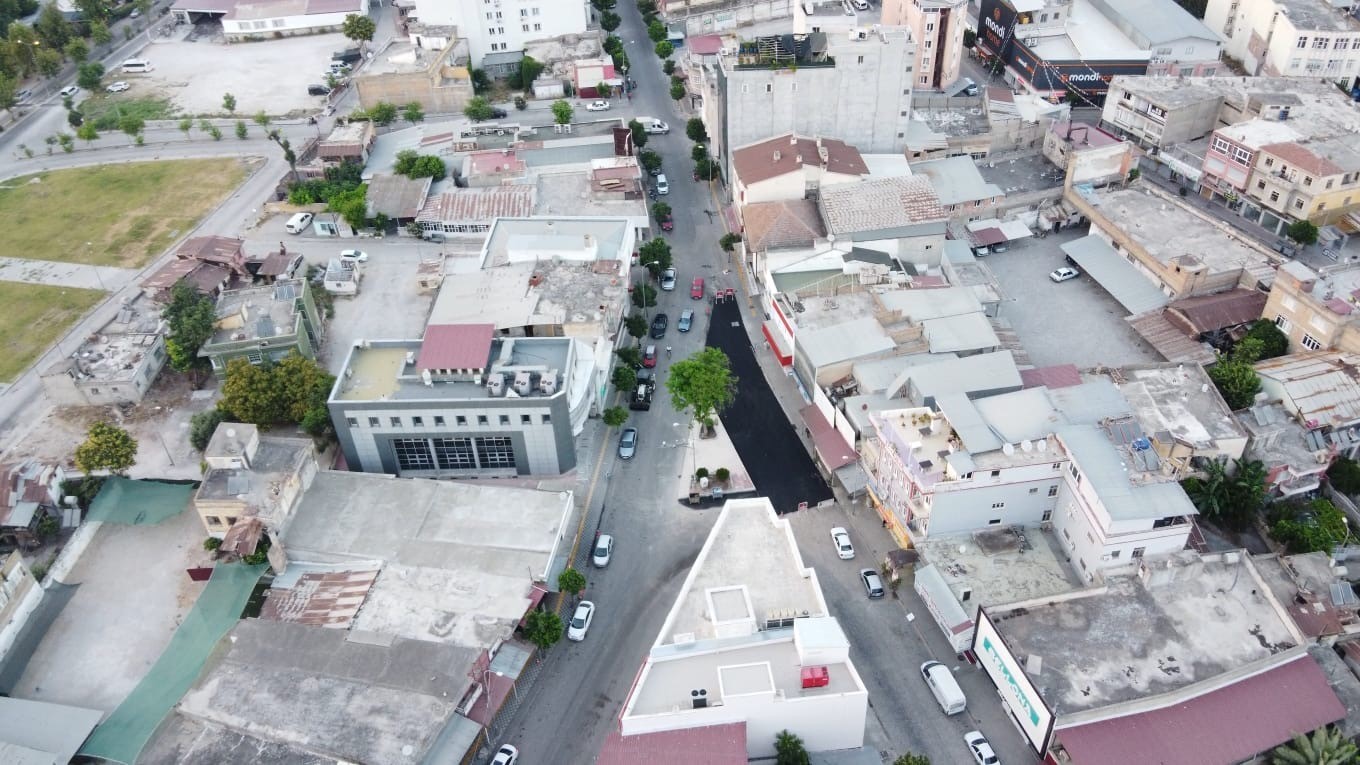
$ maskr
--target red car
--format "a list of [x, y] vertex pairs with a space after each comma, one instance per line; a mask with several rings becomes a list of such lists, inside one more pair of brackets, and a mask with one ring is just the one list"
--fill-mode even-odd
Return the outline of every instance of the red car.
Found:
[[666, 214], [659, 217], [660, 228], [664, 231], [673, 231], [674, 226], [672, 214]]
[[696, 300], [700, 300], [704, 298], [705, 290], [705, 285], [703, 277], [695, 277], [692, 283], [690, 294], [692, 299]]
[[644, 350], [643, 357], [643, 366], [646, 368], [654, 368], [657, 363], [657, 349], [655, 345], [647, 345]]

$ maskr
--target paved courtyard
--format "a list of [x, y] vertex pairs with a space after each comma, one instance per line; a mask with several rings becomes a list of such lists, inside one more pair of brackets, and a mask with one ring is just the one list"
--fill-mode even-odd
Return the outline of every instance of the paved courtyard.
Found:
[[1007, 300], [1001, 307], [1001, 318], [1010, 322], [1035, 367], [1071, 363], [1081, 368], [1158, 362], [1164, 360], [1135, 333], [1125, 320], [1128, 311], [1088, 276], [1061, 283], [1054, 283], [1047, 277], [1051, 271], [1066, 264], [1060, 244], [1085, 236], [1085, 227], [1040, 239], [1030, 238], [1012, 245], [1008, 251], [988, 256], [984, 261], [997, 276]]

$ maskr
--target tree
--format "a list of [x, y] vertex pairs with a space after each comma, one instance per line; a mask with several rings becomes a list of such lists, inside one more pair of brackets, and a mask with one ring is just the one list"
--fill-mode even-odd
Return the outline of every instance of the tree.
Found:
[[446, 175], [446, 167], [442, 159], [434, 155], [420, 155], [413, 150], [400, 150], [396, 155], [394, 170], [397, 174], [406, 176], [413, 179], [428, 177], [441, 181]]
[[976, 43], [976, 34], [972, 29], [965, 28], [963, 35], [963, 44], [965, 49], [973, 49]]
[[521, 59], [517, 74], [522, 85], [518, 86], [527, 91], [531, 89], [533, 84], [543, 72], [545, 65], [529, 56], [525, 56]]
[[742, 235], [734, 233], [729, 233], [722, 236], [719, 241], [720, 247], [726, 252], [732, 252], [736, 244], [742, 242]]
[[342, 35], [351, 40], [363, 44], [372, 41], [376, 33], [376, 23], [366, 15], [348, 14], [342, 22]]
[[601, 28], [608, 32], [612, 32], [620, 26], [621, 22], [621, 17], [611, 11], [604, 11], [600, 17], [600, 22]]
[[665, 59], [671, 56], [674, 51], [673, 44], [666, 40], [661, 41], [656, 43], [654, 50], [656, 55], [661, 59]]
[[296, 153], [292, 150], [290, 141], [282, 136], [279, 130], [275, 129], [267, 133], [267, 137], [279, 145], [283, 153], [285, 160], [289, 165], [295, 182], [298, 180], [297, 167], [297, 158]]
[[720, 349], [709, 347], [671, 365], [666, 384], [671, 394], [673, 405], [677, 411], [689, 410], [694, 420], [700, 423], [705, 433], [712, 434], [714, 425], [713, 418], [735, 400], [737, 379], [731, 372], [728, 358]]
[[184, 373], [200, 363], [197, 354], [203, 344], [212, 336], [215, 326], [215, 303], [213, 299], [196, 291], [185, 283], [181, 282], [172, 289], [169, 301], [162, 313], [162, 317], [167, 322], [167, 351], [172, 368]]
[[239, 421], [253, 424], [300, 423], [315, 417], [314, 412], [325, 409], [325, 400], [336, 379], [314, 361], [294, 352], [276, 363], [261, 365], [252, 364], [243, 357], [228, 361], [226, 378], [223, 382], [221, 408]]
[[1276, 748], [1271, 755], [1273, 765], [1349, 765], [1355, 762], [1360, 755], [1356, 744], [1346, 739], [1339, 730], [1329, 727], [1316, 729], [1310, 736], [1295, 733], [1292, 743]]
[[672, 210], [671, 206], [664, 202], [656, 202], [651, 207], [652, 214], [655, 218], [660, 219], [671, 214]]
[[648, 173], [652, 173], [662, 166], [662, 158], [660, 154], [651, 150], [643, 150], [638, 157], [639, 162]]
[[[46, 77], [52, 77], [58, 74], [63, 63], [62, 54], [58, 51], [53, 49], [44, 48], [38, 51], [36, 58], [36, 63], [38, 71]], [[98, 82], [96, 81], [94, 87], [98, 88]]]
[[112, 40], [112, 35], [108, 28], [107, 24], [101, 20], [97, 20], [90, 23], [90, 39], [97, 45], [108, 45]]
[[568, 567], [559, 574], [557, 582], [559, 591], [571, 594], [579, 597], [582, 592], [586, 589], [587, 583], [586, 577], [579, 571], [572, 567]]
[[1360, 493], [1360, 463], [1346, 457], [1337, 457], [1327, 471], [1327, 475], [1331, 484], [1336, 490], [1349, 495]]
[[76, 448], [74, 458], [77, 468], [87, 475], [100, 470], [106, 470], [114, 474], [122, 474], [135, 463], [138, 442], [125, 430], [107, 422], [96, 422], [88, 430], [86, 440]]
[[1285, 546], [1290, 555], [1314, 552], [1330, 552], [1333, 547], [1343, 542], [1348, 537], [1348, 527], [1345, 515], [1327, 499], [1315, 499], [1303, 505], [1285, 504], [1269, 528], [1270, 536]]
[[668, 76], [673, 76], [676, 65], [674, 59], [666, 59], [663, 63], [662, 69], [664, 74]]
[[0, 71], [0, 109], [10, 109], [17, 103], [17, 84], [14, 78], [3, 71]]
[[555, 123], [564, 125], [571, 123], [573, 117], [574, 111], [570, 104], [564, 100], [557, 100], [551, 106], [551, 110], [554, 116]]
[[226, 419], [224, 413], [216, 407], [195, 414], [190, 418], [189, 439], [192, 447], [199, 451], [205, 450], [211, 439], [218, 425]]
[[696, 162], [702, 161], [708, 158], [708, 151], [706, 146], [701, 143], [697, 143], [692, 146], [691, 155], [692, 160]]
[[1264, 504], [1266, 471], [1263, 463], [1238, 459], [1233, 464], [1233, 470], [1229, 471], [1223, 462], [1213, 461], [1205, 467], [1203, 476], [1196, 476], [1183, 480], [1182, 487], [1202, 516], [1234, 530], [1242, 530], [1251, 526]]
[[1288, 237], [1296, 242], [1305, 245], [1314, 245], [1318, 240], [1318, 227], [1306, 219], [1290, 224], [1286, 232]]
[[464, 114], [474, 122], [478, 122], [490, 119], [494, 116], [494, 109], [486, 98], [481, 96], [475, 96], [466, 103], [464, 110]]
[[180, 120], [178, 124], [179, 129], [184, 133], [187, 139], [191, 140], [190, 134], [193, 127], [193, 119], [187, 117]]
[[424, 113], [422, 103], [414, 101], [404, 105], [402, 112], [402, 118], [406, 121], [412, 123], [418, 123], [424, 120]]
[[631, 295], [632, 302], [634, 306], [639, 308], [648, 307], [653, 307], [657, 305], [657, 292], [656, 288], [648, 284], [638, 284], [632, 288]]
[[639, 248], [639, 263], [648, 269], [654, 277], [660, 276], [661, 272], [671, 267], [673, 263], [673, 257], [669, 243], [659, 237], [648, 241]]
[[263, 365], [251, 364], [244, 356], [227, 361], [226, 376], [222, 384], [222, 399], [220, 405], [234, 419], [242, 422], [256, 424], [269, 424], [282, 421], [280, 402], [273, 389], [273, 378], [269, 368]]
[[626, 345], [615, 350], [615, 355], [625, 364], [632, 369], [635, 370], [642, 368], [642, 358], [641, 351], [636, 345]]
[[104, 22], [109, 18], [110, 13], [110, 9], [105, 0], [75, 0], [74, 4], [81, 14], [86, 20]]
[[152, 10], [152, 4], [153, 0], [135, 0], [134, 4], [138, 11], [144, 16], [149, 16]]
[[636, 382], [635, 370], [628, 366], [624, 365], [615, 367], [612, 375], [611, 380], [617, 390], [624, 391], [630, 391]]
[[1286, 354], [1288, 350], [1289, 338], [1272, 321], [1264, 319], [1256, 320], [1244, 337], [1259, 340], [1262, 344], [1261, 359], [1274, 358]]
[[894, 760], [893, 765], [931, 765], [929, 758], [926, 756], [913, 753], [906, 753], [901, 755]]
[[67, 42], [63, 49], [66, 55], [76, 63], [84, 62], [90, 53], [88, 44], [82, 38], [74, 38]]
[[668, 33], [664, 24], [658, 20], [654, 20], [647, 24], [647, 34], [651, 41], [655, 43], [661, 42], [667, 39]]
[[627, 420], [629, 416], [629, 412], [626, 408], [619, 406], [615, 406], [607, 409], [603, 412], [603, 421], [607, 426], [612, 428], [622, 426]]
[[776, 765], [810, 765], [810, 757], [801, 738], [787, 730], [782, 730], [776, 737], [775, 748], [776, 754], [775, 761]]
[[694, 174], [704, 180], [709, 181], [721, 176], [721, 170], [718, 163], [710, 158], [706, 158], [695, 162], [694, 168]]
[[527, 109], [527, 100], [523, 96], [517, 95], [513, 101], [514, 107], [519, 111], [523, 111]]
[[94, 123], [89, 122], [81, 125], [77, 130], [77, 137], [87, 142], [87, 144], [91, 143], [99, 138], [99, 133]]
[[127, 114], [120, 119], [118, 124], [119, 130], [125, 133], [134, 139], [142, 133], [145, 123], [142, 118], [134, 114]]
[[244, 120], [237, 120], [235, 127], [235, 133], [238, 139], [244, 140], [248, 138], [249, 132], [247, 124]]
[[[628, 335], [634, 338], [640, 339], [646, 335], [648, 330], [648, 322], [643, 314], [635, 312], [625, 318], [625, 328]], [[629, 386], [624, 385], [625, 388]]]
[[471, 78], [475, 94], [482, 94], [491, 88], [491, 81], [489, 77], [483, 69], [478, 68], [471, 70]]
[[386, 126], [392, 123], [397, 118], [398, 112], [397, 107], [390, 103], [380, 101], [371, 109], [368, 112], [369, 119], [376, 125], [381, 126]]
[[675, 83], [670, 86], [669, 93], [670, 97], [674, 100], [681, 100], [685, 95], [687, 91], [685, 85], [681, 83]]
[[523, 630], [525, 638], [541, 650], [545, 650], [560, 640], [565, 628], [561, 618], [555, 612], [542, 610], [535, 610], [526, 617]]
[[63, 49], [73, 37], [69, 23], [58, 8], [55, 2], [49, 2], [43, 5], [38, 17], [33, 24], [33, 28], [44, 46], [53, 49]]
[[349, 225], [356, 229], [363, 227], [367, 219], [366, 183], [356, 188], [333, 194], [328, 201], [328, 210], [340, 214]]
[[1250, 364], [1240, 360], [1221, 360], [1213, 365], [1208, 371], [1209, 377], [1213, 381], [1229, 407], [1234, 410], [1250, 407], [1261, 386], [1260, 379]]
[[636, 4], [639, 11], [644, 18], [655, 15], [657, 11], [657, 5], [655, 0], [637, 0]]
[[234, 113], [237, 105], [237, 100], [235, 96], [229, 92], [224, 94], [222, 100], [222, 107], [229, 113]]
[[259, 110], [252, 118], [254, 122], [262, 128], [268, 129], [271, 119], [263, 110]]
[[94, 90], [98, 88], [105, 71], [103, 65], [98, 62], [86, 62], [79, 65], [77, 77], [77, 85], [82, 88], [88, 90]]
[[69, 125], [74, 128], [79, 128], [84, 122], [84, 118], [80, 111], [74, 109], [67, 111], [67, 120]]
[[1260, 359], [1264, 351], [1264, 342], [1256, 338], [1244, 337], [1234, 345], [1230, 357], [1234, 361], [1242, 362], [1248, 364], [1253, 364]]
[[646, 145], [648, 138], [645, 127], [639, 120], [633, 119], [628, 122], [628, 126], [632, 135], [633, 143], [636, 148], [640, 149]]

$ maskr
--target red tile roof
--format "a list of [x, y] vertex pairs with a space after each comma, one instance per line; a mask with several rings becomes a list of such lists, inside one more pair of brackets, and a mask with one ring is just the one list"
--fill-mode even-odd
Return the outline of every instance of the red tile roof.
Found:
[[419, 369], [482, 369], [488, 365], [491, 343], [495, 333], [495, 324], [443, 324], [428, 326], [423, 339], [417, 365]]
[[742, 214], [747, 247], [754, 252], [785, 247], [812, 246], [817, 238], [825, 237], [825, 231], [816, 202], [808, 199], [757, 203], [746, 206]]
[[1338, 175], [1343, 173], [1344, 169], [1326, 158], [1314, 153], [1308, 146], [1293, 141], [1263, 145], [1260, 152], [1268, 153], [1280, 158], [1290, 165], [1297, 167], [1318, 176]]
[[813, 404], [801, 409], [801, 415], [811, 433], [815, 449], [828, 470], [835, 470], [858, 461], [859, 455], [845, 438], [826, 418], [817, 406]]
[[1303, 733], [1344, 718], [1347, 711], [1330, 687], [1325, 674], [1311, 657], [1303, 655], [1285, 664], [1181, 703], [1154, 710], [1062, 729], [1055, 734], [1075, 765], [1232, 765], [1289, 741], [1294, 733]]
[[177, 257], [231, 265], [235, 264], [239, 258], [243, 258], [243, 240], [218, 236], [205, 236], [188, 239], [176, 252]]
[[1188, 334], [1196, 335], [1248, 323], [1260, 319], [1268, 296], [1256, 290], [1238, 288], [1219, 293], [1182, 299], [1170, 303], [1166, 308], [1167, 320]]
[[712, 55], [718, 53], [722, 47], [722, 39], [720, 35], [703, 35], [701, 36], [687, 38], [685, 42], [685, 47], [695, 54], [702, 55]]
[[[733, 153], [732, 161], [741, 184], [749, 185], [800, 170], [805, 165], [821, 166], [828, 172], [849, 175], [866, 176], [870, 173], [857, 148], [841, 141], [825, 138], [817, 139], [798, 137], [793, 134], [787, 134], [738, 149]], [[819, 146], [827, 152], [825, 163], [820, 157]]]
[[1073, 386], [1081, 384], [1080, 372], [1075, 365], [1066, 364], [1054, 366], [1029, 369], [1020, 371], [1022, 381], [1025, 388], [1031, 388], [1043, 386], [1051, 388], [1057, 388]]
[[745, 765], [748, 761], [746, 741], [746, 723], [740, 722], [726, 724], [658, 732], [624, 737], [616, 728], [608, 737], [595, 765], [637, 765], [642, 762], [651, 765]]
[[534, 186], [507, 186], [503, 187], [465, 188], [452, 189], [428, 199], [415, 220], [444, 223], [490, 222], [498, 217], [527, 217], [533, 214], [535, 191]]

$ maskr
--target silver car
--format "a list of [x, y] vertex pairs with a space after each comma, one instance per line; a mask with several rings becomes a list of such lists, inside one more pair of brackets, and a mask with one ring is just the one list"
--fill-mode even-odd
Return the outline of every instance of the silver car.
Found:
[[861, 570], [859, 574], [863, 585], [869, 598], [874, 599], [884, 598], [885, 592], [883, 583], [878, 573], [871, 569], [866, 568]]
[[612, 557], [612, 553], [614, 546], [614, 538], [608, 534], [604, 534], [599, 536], [595, 543], [592, 555], [592, 562], [595, 567], [600, 568], [607, 567]]
[[638, 440], [638, 432], [636, 428], [629, 427], [623, 430], [620, 437], [618, 447], [618, 455], [620, 459], [629, 460], [633, 458], [636, 451]]
[[677, 273], [675, 268], [668, 268], [662, 272], [660, 280], [660, 286], [663, 291], [674, 291], [677, 281]]
[[690, 332], [693, 323], [694, 311], [690, 309], [687, 309], [681, 312], [677, 325], [678, 332]]

